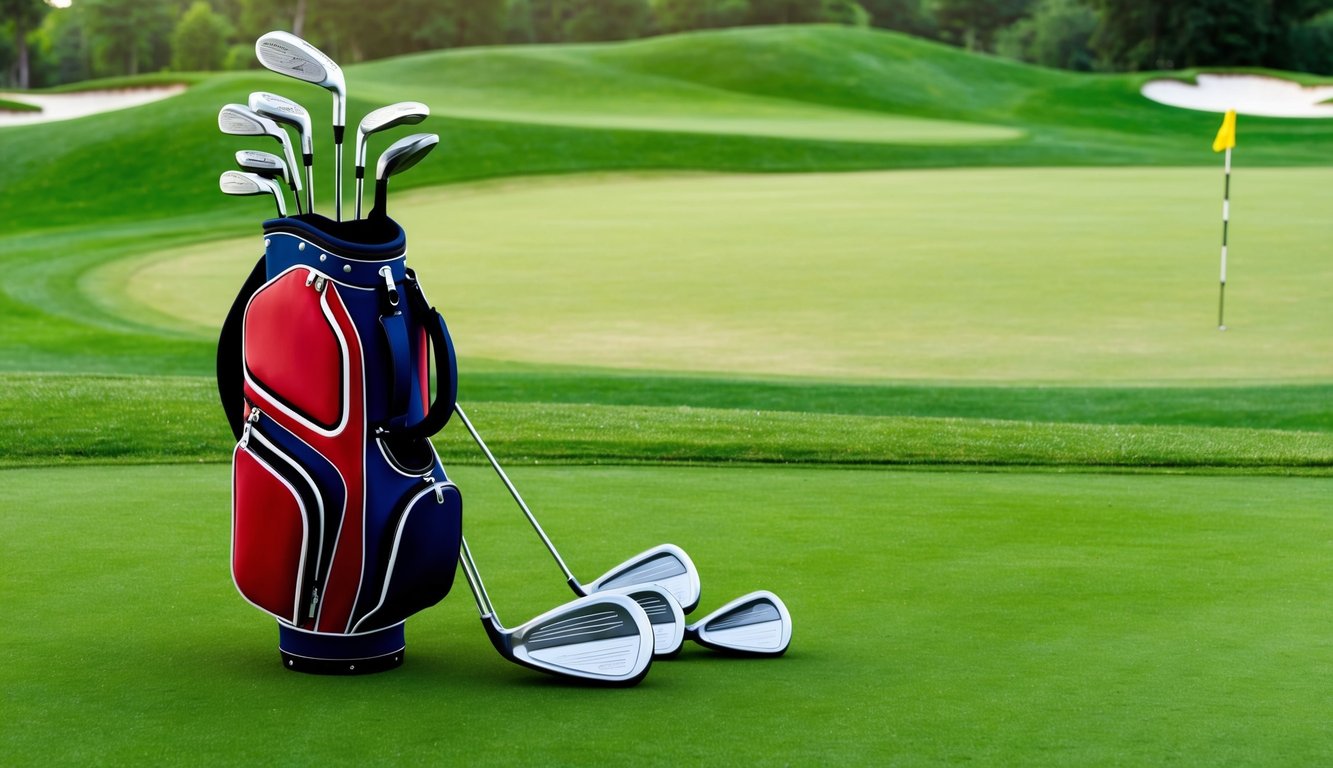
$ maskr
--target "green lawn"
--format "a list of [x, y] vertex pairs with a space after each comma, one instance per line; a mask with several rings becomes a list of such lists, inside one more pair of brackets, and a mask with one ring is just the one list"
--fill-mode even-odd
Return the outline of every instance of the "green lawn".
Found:
[[[1150, 104], [1136, 90], [1152, 74], [1090, 76], [1039, 69], [890, 34], [830, 26], [734, 30], [610, 45], [462, 49], [348, 67], [350, 120], [396, 99], [428, 102], [440, 149], [394, 184], [392, 212], [409, 230], [410, 259], [448, 319], [461, 353], [461, 399], [582, 579], [663, 540], [684, 546], [703, 572], [703, 612], [753, 588], [774, 589], [790, 606], [796, 628], [784, 659], [743, 663], [693, 647], [627, 692], [565, 685], [502, 661], [487, 644], [462, 581], [445, 603], [408, 620], [408, 662], [398, 671], [355, 680], [306, 677], [280, 669], [273, 624], [238, 598], [228, 576], [230, 435], [220, 416], [212, 373], [216, 324], [260, 250], [259, 223], [272, 203], [223, 198], [213, 181], [243, 141], [215, 133], [218, 106], [273, 89], [327, 115], [328, 95], [261, 72], [151, 76], [113, 85], [188, 81], [187, 93], [141, 108], [55, 124], [0, 129], [0, 532], [0, 764], [583, 764], [621, 758], [657, 765], [1319, 765], [1333, 762], [1329, 704], [1333, 438], [1328, 177], [1333, 135], [1317, 122], [1242, 118], [1232, 202], [1228, 332], [1215, 330], [1220, 162], [1208, 149], [1218, 117]], [[465, 500], [466, 529], [503, 619], [513, 626], [568, 598], [556, 570], [455, 424], [435, 441]], [[317, 135], [317, 204], [332, 209], [327, 130]]]
[[[7, 753], [21, 762], [117, 764], [189, 760], [213, 764], [365, 762], [580, 765], [592, 749], [649, 763], [934, 765], [965, 760], [1031, 766], [1148, 764], [1313, 765], [1329, 761], [1326, 614], [1333, 592], [1327, 479], [932, 473], [772, 469], [518, 468], [513, 473], [577, 574], [587, 579], [637, 550], [669, 539], [690, 551], [703, 573], [703, 612], [751, 588], [770, 588], [784, 596], [795, 618], [792, 650], [777, 661], [730, 661], [693, 646], [676, 661], [655, 664], [644, 684], [629, 692], [567, 686], [506, 663], [489, 648], [461, 579], [444, 603], [408, 621], [408, 659], [401, 670], [362, 679], [305, 677], [284, 671], [278, 662], [273, 625], [234, 596], [228, 577], [227, 468], [226, 467], [10, 470], [0, 491], [0, 561], [9, 629], [1, 636]], [[513, 625], [566, 598], [560, 575], [487, 470], [463, 467], [453, 473], [465, 490], [470, 538], [503, 620]], [[96, 514], [81, 493], [51, 495], [51, 488], [97, 488]]]

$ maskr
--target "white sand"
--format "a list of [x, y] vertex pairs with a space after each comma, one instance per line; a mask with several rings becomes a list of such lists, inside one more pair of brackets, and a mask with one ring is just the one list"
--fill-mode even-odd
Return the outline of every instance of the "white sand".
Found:
[[41, 112], [18, 112], [0, 111], [0, 126], [29, 124], [71, 119], [104, 112], [138, 106], [179, 94], [187, 88], [183, 84], [161, 87], [118, 90], [95, 91], [61, 94], [40, 94], [24, 92], [0, 92], [1, 99], [34, 105], [40, 108]]
[[1203, 111], [1222, 112], [1233, 109], [1238, 113], [1256, 116], [1301, 118], [1333, 118], [1333, 104], [1324, 103], [1333, 98], [1333, 86], [1303, 86], [1291, 81], [1256, 75], [1217, 75], [1199, 74], [1195, 84], [1173, 80], [1156, 80], [1146, 83], [1140, 91], [1149, 99], [1172, 106]]

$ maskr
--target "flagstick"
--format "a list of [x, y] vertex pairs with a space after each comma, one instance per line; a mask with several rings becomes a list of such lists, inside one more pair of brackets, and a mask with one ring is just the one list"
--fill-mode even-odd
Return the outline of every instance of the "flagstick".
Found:
[[1229, 194], [1231, 163], [1231, 148], [1227, 147], [1225, 153], [1223, 217], [1219, 295], [1218, 326], [1219, 331], [1225, 331], [1226, 327], [1224, 323], [1224, 300], [1226, 281], [1227, 253], [1227, 239], [1229, 215]]

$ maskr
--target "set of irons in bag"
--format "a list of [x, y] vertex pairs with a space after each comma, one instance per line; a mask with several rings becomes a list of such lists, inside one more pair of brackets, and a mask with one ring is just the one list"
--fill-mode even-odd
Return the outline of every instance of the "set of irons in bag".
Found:
[[[386, 213], [387, 180], [419, 162], [439, 141], [437, 134], [415, 134], [395, 142], [380, 156], [375, 173], [375, 201], [367, 217], [361, 215], [367, 136], [425, 120], [430, 109], [415, 101], [376, 109], [362, 120], [356, 133], [356, 218], [342, 220], [342, 154], [347, 87], [340, 66], [309, 43], [286, 32], [270, 32], [255, 43], [260, 63], [274, 72], [323, 87], [333, 93], [335, 219], [313, 212], [313, 138], [309, 112], [294, 101], [264, 91], [251, 94], [248, 106], [229, 104], [219, 112], [219, 128], [229, 135], [270, 136], [282, 144], [285, 158], [247, 148], [235, 156], [243, 171], [223, 172], [219, 186], [230, 195], [273, 195], [280, 217], [264, 221], [264, 254], [239, 292], [218, 339], [218, 391], [238, 444], [233, 456], [232, 575], [241, 596], [277, 619], [283, 665], [298, 671], [356, 675], [396, 667], [403, 661], [405, 618], [445, 597], [460, 564], [493, 645], [506, 659], [545, 672], [609, 685], [633, 685], [645, 677], [653, 659], [676, 656], [686, 639], [732, 655], [781, 656], [790, 643], [791, 618], [783, 602], [769, 591], [750, 592], [689, 625], [684, 618], [701, 602], [699, 573], [684, 551], [669, 543], [642, 552], [585, 585], [575, 577], [457, 401], [457, 359], [442, 315], [427, 302], [413, 270], [406, 266], [406, 234]], [[447, 477], [429, 438], [454, 417], [466, 428], [579, 597], [510, 630], [500, 623], [461, 529], [461, 494]], [[303, 150], [304, 185], [288, 136], [279, 124], [295, 127]], [[298, 215], [288, 217], [279, 178], [290, 187]]]

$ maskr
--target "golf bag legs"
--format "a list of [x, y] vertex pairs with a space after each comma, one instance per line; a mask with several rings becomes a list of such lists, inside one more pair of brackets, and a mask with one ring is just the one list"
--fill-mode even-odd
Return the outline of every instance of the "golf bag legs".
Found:
[[290, 670], [315, 674], [338, 675], [353, 675], [370, 674], [394, 669], [401, 665], [405, 654], [405, 638], [404, 623], [365, 635], [321, 635], [279, 624], [279, 647], [284, 667]]

